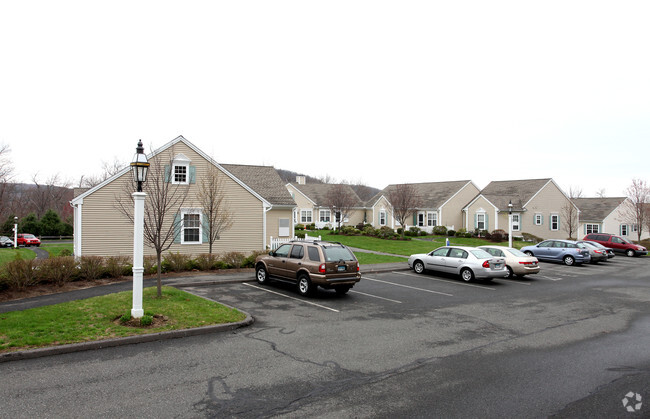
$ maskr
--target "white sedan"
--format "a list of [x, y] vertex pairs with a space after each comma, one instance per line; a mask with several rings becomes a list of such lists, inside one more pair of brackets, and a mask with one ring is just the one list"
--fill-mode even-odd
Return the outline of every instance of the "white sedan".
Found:
[[428, 270], [459, 275], [463, 280], [468, 282], [477, 279], [483, 279], [488, 281], [494, 278], [502, 278], [508, 275], [504, 258], [496, 257], [491, 255], [484, 250], [472, 247], [447, 246], [438, 248], [427, 254], [415, 254], [410, 256], [408, 262], [410, 268], [414, 269], [415, 272], [421, 274]]

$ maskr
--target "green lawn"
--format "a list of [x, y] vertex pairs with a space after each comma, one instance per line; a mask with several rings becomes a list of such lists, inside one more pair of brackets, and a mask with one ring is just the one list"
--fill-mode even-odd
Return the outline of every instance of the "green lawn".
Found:
[[0, 248], [0, 267], [6, 263], [15, 259], [18, 254], [21, 258], [26, 260], [33, 259], [36, 257], [35, 253], [27, 248], [20, 248], [16, 249], [12, 248]]
[[55, 257], [59, 255], [64, 249], [67, 249], [72, 255], [73, 251], [73, 243], [54, 243], [46, 242], [41, 244], [41, 248], [47, 251], [50, 255], [50, 257]]
[[[411, 239], [406, 241], [400, 240], [386, 240], [373, 237], [361, 236], [349, 236], [330, 234], [326, 229], [308, 233], [311, 237], [320, 235], [322, 240], [339, 242], [348, 246], [398, 255], [410, 256], [412, 254], [428, 252], [438, 247], [445, 245], [447, 237], [441, 236], [429, 236]], [[479, 246], [489, 244], [507, 246], [508, 242], [494, 243], [483, 239], [471, 238], [463, 238], [449, 237], [450, 244], [454, 245], [469, 246]], [[519, 248], [525, 245], [524, 242], [513, 242], [513, 247]]]
[[169, 318], [165, 324], [156, 328], [136, 328], [123, 325], [115, 320], [131, 310], [133, 293], [129, 291], [49, 306], [0, 314], [0, 352], [121, 337], [241, 321], [245, 319], [245, 314], [219, 304], [170, 287], [163, 287], [163, 295], [161, 299], [156, 298], [156, 287], [144, 289], [143, 307], [147, 315], [161, 314]]

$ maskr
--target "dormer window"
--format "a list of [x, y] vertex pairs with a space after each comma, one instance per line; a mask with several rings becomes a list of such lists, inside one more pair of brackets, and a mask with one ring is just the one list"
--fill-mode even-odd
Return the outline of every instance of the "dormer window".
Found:
[[191, 165], [191, 161], [188, 157], [181, 153], [179, 153], [173, 158], [171, 167], [166, 166], [166, 172], [165, 177], [174, 184], [186, 185], [194, 182], [195, 171], [195, 167]]

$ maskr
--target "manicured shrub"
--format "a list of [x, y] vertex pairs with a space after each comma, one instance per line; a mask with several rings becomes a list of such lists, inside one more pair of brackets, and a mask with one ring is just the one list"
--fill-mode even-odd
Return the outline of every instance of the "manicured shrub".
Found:
[[190, 261], [191, 259], [189, 255], [178, 252], [169, 252], [164, 258], [165, 261], [170, 271], [175, 272], [182, 272], [188, 270], [190, 267]]
[[543, 238], [539, 237], [529, 233], [524, 232], [523, 231], [522, 236], [525, 242], [526, 241], [536, 243], [538, 243], [544, 240]]
[[222, 260], [226, 265], [228, 267], [237, 269], [241, 267], [245, 258], [244, 254], [240, 252], [229, 252], [222, 255]]
[[447, 236], [452, 237], [454, 237], [456, 233], [456, 231], [451, 229], [447, 231]]
[[447, 235], [447, 228], [444, 226], [435, 226], [433, 229], [433, 234], [436, 235]]
[[465, 228], [461, 228], [455, 232], [455, 237], [465, 237], [466, 230]]
[[91, 280], [96, 280], [100, 278], [105, 274], [104, 261], [102, 257], [98, 256], [82, 256], [79, 260], [78, 266], [79, 276], [82, 279]]
[[206, 271], [214, 269], [217, 261], [218, 261], [218, 255], [214, 254], [199, 254], [194, 260], [195, 263], [198, 269], [202, 271]]
[[421, 230], [420, 228], [416, 226], [413, 226], [409, 228], [409, 230], [405, 232], [405, 235], [411, 237], [418, 236]]
[[42, 282], [51, 282], [58, 286], [61, 286], [68, 282], [72, 281], [78, 274], [77, 264], [72, 256], [67, 256], [63, 257], [58, 257], [41, 260], [39, 263], [37, 278]]
[[114, 278], [118, 278], [122, 276], [127, 276], [132, 274], [132, 265], [131, 258], [124, 256], [112, 256], [105, 259], [105, 265], [106, 273], [109, 277]]
[[33, 260], [26, 260], [17, 257], [15, 260], [8, 262], [4, 265], [4, 273], [3, 277], [6, 284], [9, 289], [18, 290], [23, 290], [30, 286], [34, 285], [38, 282], [37, 275], [37, 263]]
[[256, 257], [260, 255], [266, 254], [269, 252], [261, 251], [257, 251], [255, 252], [254, 252], [243, 260], [242, 264], [242, 268], [254, 268]]
[[[144, 274], [156, 274], [157, 272], [157, 256], [149, 255], [148, 256], [144, 256], [143, 260]], [[161, 266], [161, 272], [163, 272], [162, 267], [162, 263]]]
[[140, 319], [140, 325], [143, 326], [148, 326], [152, 324], [153, 322], [153, 316], [149, 315], [143, 315]]
[[295, 233], [295, 236], [300, 239], [304, 239], [306, 235], [307, 234], [303, 231], [300, 231]]
[[295, 230], [305, 230], [305, 225], [303, 224], [296, 224], [295, 226]]
[[508, 240], [508, 233], [501, 229], [498, 229], [493, 231], [487, 236], [488, 240], [492, 241], [493, 242], [502, 242], [506, 240]]

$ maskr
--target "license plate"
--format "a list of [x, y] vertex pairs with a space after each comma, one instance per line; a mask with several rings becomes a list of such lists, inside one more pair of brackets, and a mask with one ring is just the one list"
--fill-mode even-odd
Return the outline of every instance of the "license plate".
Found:
[[338, 266], [338, 270], [339, 272], [343, 272], [347, 270], [347, 266], [343, 265], [344, 266]]
[[503, 265], [500, 263], [496, 263], [495, 266], [496, 269], [500, 269]]

